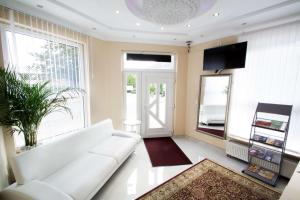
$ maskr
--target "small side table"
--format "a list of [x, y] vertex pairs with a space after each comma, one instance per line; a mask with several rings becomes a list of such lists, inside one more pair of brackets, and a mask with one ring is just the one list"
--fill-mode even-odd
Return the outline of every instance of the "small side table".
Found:
[[131, 132], [138, 134], [140, 134], [141, 122], [140, 120], [134, 120], [128, 119], [130, 120], [124, 120], [123, 123], [125, 130]]

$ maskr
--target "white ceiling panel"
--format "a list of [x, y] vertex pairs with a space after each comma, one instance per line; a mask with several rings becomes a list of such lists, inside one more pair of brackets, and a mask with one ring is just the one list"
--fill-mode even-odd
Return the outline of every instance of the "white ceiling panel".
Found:
[[[161, 26], [141, 19], [132, 14], [126, 6], [125, 0], [0, 0], [0, 4], [25, 12], [27, 12], [70, 27], [88, 34], [102, 39], [120, 41], [156, 43], [176, 45], [184, 45], [186, 40], [191, 40], [195, 43], [230, 35], [239, 34], [246, 31], [259, 29], [284, 23], [300, 20], [300, 0], [218, 0], [210, 10], [184, 23], [174, 25], [166, 26], [161, 31]], [[217, 18], [212, 15], [217, 12], [221, 14]], [[42, 5], [44, 8], [38, 8], [37, 5]], [[97, 30], [92, 30], [94, 26]], [[118, 9], [119, 13], [115, 13]], [[139, 26], [135, 25], [139, 22]], [[190, 27], [186, 26], [190, 23]]]

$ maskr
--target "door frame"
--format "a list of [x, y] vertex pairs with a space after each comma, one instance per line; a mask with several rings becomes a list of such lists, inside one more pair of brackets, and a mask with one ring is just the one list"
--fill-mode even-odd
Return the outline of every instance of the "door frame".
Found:
[[[126, 118], [126, 111], [127, 113], [126, 106], [127, 102], [126, 101], [126, 95], [127, 75], [130, 74], [136, 74], [137, 78], [136, 85], [137, 83], [136, 91], [137, 89], [137, 119], [141, 121], [142, 123], [140, 129], [140, 133], [143, 138], [152, 137], [161, 137], [172, 136], [174, 132], [174, 120], [175, 98], [175, 82], [176, 72], [173, 70], [142, 70], [144, 71], [138, 70], [124, 70], [123, 73], [123, 120], [127, 119]], [[171, 96], [170, 110], [171, 112], [166, 111], [166, 115], [172, 115], [168, 117], [165, 118], [168, 119], [169, 117], [169, 129], [167, 134], [159, 133], [161, 132], [156, 132], [157, 134], [152, 133], [149, 137], [145, 132], [146, 123], [145, 114], [144, 100], [145, 96], [146, 95], [142, 94], [148, 91], [143, 90], [145, 82], [144, 79], [145, 76], [150, 75], [148, 74], [155, 75], [164, 75], [168, 74], [171, 78], [170, 83], [172, 92], [171, 90], [170, 94]]]
[[[142, 118], [142, 124], [141, 131], [143, 135], [141, 135], [145, 138], [152, 137], [161, 137], [172, 136], [173, 132], [174, 107], [174, 72], [146, 72], [142, 73], [142, 114], [141, 112]], [[158, 84], [161, 80], [165, 81], [168, 86], [167, 88], [166, 109], [166, 116], [165, 120], [166, 127], [164, 128], [159, 128], [151, 130], [149, 128], [149, 123], [148, 125], [149, 120], [148, 109], [149, 109], [148, 104], [149, 100], [148, 89], [148, 85], [151, 81], [151, 79], [155, 81], [159, 81], [157, 82]], [[157, 93], [159, 93], [159, 83], [157, 86]], [[172, 89], [167, 89], [170, 88]]]

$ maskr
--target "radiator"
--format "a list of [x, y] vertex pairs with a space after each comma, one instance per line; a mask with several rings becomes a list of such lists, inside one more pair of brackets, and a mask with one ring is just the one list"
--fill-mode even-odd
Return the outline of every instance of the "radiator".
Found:
[[[246, 144], [242, 144], [234, 141], [227, 141], [226, 144], [226, 154], [233, 157], [237, 158], [246, 162], [248, 162], [248, 147]], [[291, 178], [292, 175], [298, 163], [298, 161], [287, 158], [283, 158], [282, 166], [281, 168], [280, 175], [287, 178]], [[270, 162], [255, 158], [252, 158], [252, 161], [257, 164], [261, 166], [274, 171], [278, 171], [278, 166]]]

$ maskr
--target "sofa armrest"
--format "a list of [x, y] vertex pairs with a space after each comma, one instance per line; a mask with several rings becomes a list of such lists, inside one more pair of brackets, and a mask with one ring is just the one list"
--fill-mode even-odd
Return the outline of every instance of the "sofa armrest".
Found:
[[73, 200], [72, 198], [58, 189], [44, 182], [36, 180], [27, 183], [23, 185], [18, 185], [11, 187], [9, 187], [0, 192], [0, 199], [11, 200], [63, 200]]
[[113, 136], [125, 137], [130, 138], [136, 139], [137, 143], [138, 142], [141, 140], [141, 136], [135, 133], [132, 133], [119, 130], [114, 130], [112, 133]]

